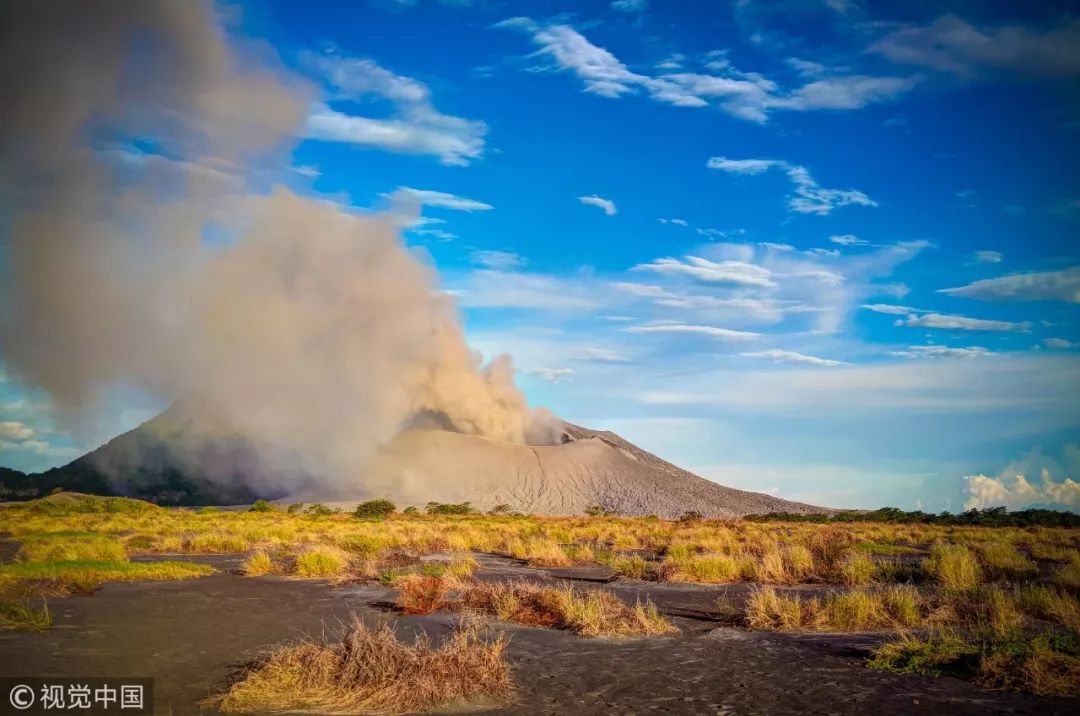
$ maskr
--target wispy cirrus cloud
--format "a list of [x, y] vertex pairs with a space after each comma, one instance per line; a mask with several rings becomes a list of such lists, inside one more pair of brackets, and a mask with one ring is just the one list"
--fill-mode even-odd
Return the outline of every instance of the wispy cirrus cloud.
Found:
[[607, 216], [614, 216], [617, 212], [617, 208], [614, 202], [597, 195], [590, 195], [586, 196], [579, 196], [578, 200], [581, 204], [594, 206], [601, 209]]
[[716, 262], [696, 256], [688, 256], [684, 261], [673, 258], [661, 258], [648, 263], [636, 265], [630, 270], [639, 271], [647, 271], [672, 276], [685, 276], [705, 283], [732, 284], [768, 288], [774, 287], [776, 283], [772, 280], [770, 271], [763, 267], [750, 263], [739, 261], [726, 261]]
[[[572, 71], [584, 82], [586, 92], [609, 98], [617, 98], [642, 92], [656, 101], [676, 106], [698, 108], [713, 105], [732, 116], [753, 122], [765, 122], [772, 110], [801, 111], [857, 109], [872, 103], [890, 100], [910, 90], [919, 81], [918, 77], [879, 77], [841, 74], [831, 75], [825, 67], [813, 81], [787, 91], [758, 72], [744, 72], [734, 67], [723, 52], [713, 54], [704, 67], [714, 73], [680, 71], [653, 75], [633, 71], [610, 51], [594, 44], [574, 28], [565, 24], [547, 24], [525, 17], [516, 17], [497, 23], [495, 27], [526, 32], [540, 49], [530, 57], [547, 59], [549, 63], [544, 69]], [[662, 63], [660, 69], [682, 68], [680, 63]]]
[[878, 206], [877, 202], [862, 192], [854, 189], [832, 189], [821, 186], [812, 176], [807, 168], [783, 160], [767, 159], [733, 159], [726, 157], [719, 156], [709, 158], [706, 167], [734, 174], [757, 175], [775, 167], [783, 171], [794, 186], [794, 193], [787, 203], [791, 210], [800, 213], [827, 215], [837, 208], [851, 205], [873, 207]]
[[1080, 266], [1057, 271], [1022, 273], [981, 280], [960, 287], [939, 289], [938, 293], [987, 301], [1010, 301], [1021, 302], [1044, 301], [1059, 301], [1071, 303], [1080, 303]]
[[381, 195], [393, 201], [421, 206], [435, 207], [468, 212], [493, 210], [493, 206], [487, 203], [441, 191], [415, 189], [407, 186], [401, 186], [391, 193]]
[[967, 316], [932, 313], [920, 314], [922, 315], [911, 314], [903, 319], [899, 319], [895, 322], [895, 326], [920, 327], [924, 328], [975, 331], [1025, 332], [1030, 330], [1031, 326], [1030, 322], [1015, 322], [972, 318]]
[[924, 345], [920, 346], [911, 346], [906, 350], [890, 352], [890, 355], [911, 359], [930, 358], [971, 358], [991, 355], [992, 351], [980, 346], [962, 347], [951, 347], [936, 345]]
[[[332, 91], [329, 101], [317, 103], [311, 109], [304, 131], [305, 138], [369, 146], [391, 152], [436, 156], [442, 164], [464, 166], [481, 157], [484, 151], [487, 126], [484, 122], [443, 114], [433, 107], [430, 89], [423, 83], [383, 68], [370, 59], [344, 57], [334, 53], [304, 56], [305, 62], [320, 74]], [[357, 102], [374, 100], [388, 103], [392, 109], [390, 117], [363, 116], [336, 109], [331, 104], [339, 99]]]
[[759, 333], [736, 330], [713, 326], [673, 323], [654, 324], [633, 326], [623, 329], [626, 333], [643, 334], [672, 334], [695, 335], [729, 341], [739, 341], [754, 340], [763, 336]]
[[842, 361], [823, 358], [794, 351], [777, 349], [740, 353], [739, 357], [767, 359], [775, 363], [803, 364], [827, 367], [836, 367], [846, 364]]
[[495, 250], [475, 250], [470, 255], [470, 259], [472, 263], [481, 265], [492, 269], [501, 270], [517, 268], [524, 266], [527, 262], [525, 259], [515, 252]]
[[979, 250], [974, 252], [973, 257], [974, 261], [978, 263], [993, 263], [991, 264], [1001, 263], [1003, 259], [1003, 253], [998, 251], [990, 250]]

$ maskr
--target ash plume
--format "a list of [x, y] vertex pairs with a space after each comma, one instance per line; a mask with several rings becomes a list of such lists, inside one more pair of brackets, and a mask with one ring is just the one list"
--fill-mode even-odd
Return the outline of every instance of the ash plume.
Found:
[[139, 389], [167, 401], [180, 400], [197, 420], [197, 438], [236, 438], [276, 456], [292, 455], [310, 474], [324, 476], [329, 488], [363, 484], [364, 470], [380, 447], [418, 415], [434, 415], [454, 430], [511, 442], [552, 443], [555, 420], [530, 408], [514, 384], [510, 357], [500, 356], [485, 367], [468, 347], [451, 300], [437, 291], [435, 271], [403, 246], [394, 221], [386, 217], [353, 215], [327, 202], [302, 197], [265, 180], [284, 161], [317, 91], [278, 65], [263, 46], [242, 47], [224, 31], [206, 2], [169, 1], [3, 2], [0, 11], [0, 54], [6, 110], [0, 128], [7, 273], [0, 283], [0, 352], [10, 375], [47, 390], [67, 427], [77, 431], [93, 423], [108, 392], [118, 386]]

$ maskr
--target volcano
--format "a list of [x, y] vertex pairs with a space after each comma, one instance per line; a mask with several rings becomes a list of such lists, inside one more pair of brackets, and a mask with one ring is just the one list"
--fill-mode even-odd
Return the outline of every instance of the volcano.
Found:
[[826, 509], [720, 485], [668, 463], [615, 434], [564, 423], [560, 444], [540, 446], [520, 445], [431, 427], [407, 429], [383, 447], [366, 473], [355, 480], [355, 491], [328, 493], [320, 480], [285, 460], [271, 460], [238, 439], [207, 440], [205, 430], [196, 430], [196, 416], [175, 407], [62, 467], [26, 479], [41, 494], [56, 487], [78, 491], [129, 496], [169, 505], [243, 504], [259, 498], [340, 503], [386, 496], [400, 506], [466, 502], [483, 511], [504, 504], [508, 509], [535, 514], [581, 514], [591, 507], [622, 515], [654, 515], [671, 519], [692, 511], [710, 517], [731, 517], [772, 512], [815, 513]]

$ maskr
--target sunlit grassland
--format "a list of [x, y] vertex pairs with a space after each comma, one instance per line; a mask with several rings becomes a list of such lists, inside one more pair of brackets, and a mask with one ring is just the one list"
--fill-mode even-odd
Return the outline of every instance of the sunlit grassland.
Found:
[[608, 590], [587, 594], [527, 583], [490, 587], [472, 579], [480, 554], [500, 555], [536, 569], [608, 568], [621, 579], [713, 585], [754, 584], [749, 599], [717, 605], [717, 612], [748, 628], [780, 631], [875, 632], [894, 635], [873, 660], [877, 667], [926, 673], [949, 673], [966, 664], [967, 675], [987, 684], [1047, 693], [1073, 693], [1080, 639], [1080, 530], [1044, 527], [986, 527], [937, 524], [839, 523], [691, 519], [679, 521], [611, 516], [554, 517], [469, 513], [467, 509], [417, 511], [361, 518], [320, 506], [289, 510], [166, 509], [116, 498], [83, 503], [71, 497], [54, 505], [44, 501], [0, 508], [0, 528], [19, 549], [0, 570], [8, 627], [42, 622], [32, 611], [42, 593], [86, 592], [107, 581], [190, 578], [207, 573], [209, 567], [170, 559], [170, 555], [244, 554], [241, 572], [250, 577], [380, 582], [397, 589], [404, 612], [466, 611], [501, 620], [564, 629], [582, 635], [659, 635], [672, 627], [650, 604], [622, 605]]

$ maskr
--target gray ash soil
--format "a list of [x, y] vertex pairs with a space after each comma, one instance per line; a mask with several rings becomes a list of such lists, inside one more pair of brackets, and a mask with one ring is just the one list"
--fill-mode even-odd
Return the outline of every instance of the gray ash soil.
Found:
[[[515, 702], [487, 712], [501, 714], [677, 713], [682, 714], [951, 714], [1074, 714], [1077, 702], [984, 690], [961, 680], [888, 674], [864, 668], [865, 651], [882, 638], [878, 635], [791, 635], [749, 631], [717, 624], [711, 610], [717, 596], [731, 587], [655, 584], [621, 580], [608, 583], [576, 581], [583, 588], [608, 588], [629, 602], [648, 596], [683, 630], [677, 636], [634, 640], [586, 639], [568, 633], [489, 622], [489, 633], [506, 632], [511, 638], [508, 652], [518, 693]], [[354, 615], [371, 624], [391, 620], [403, 639], [424, 631], [437, 641], [449, 634], [459, 619], [456, 615], [399, 616], [381, 606], [393, 599], [394, 590], [372, 584], [333, 585], [274, 577], [245, 578], [229, 571], [239, 564], [240, 556], [190, 558], [216, 565], [222, 572], [192, 581], [106, 585], [93, 596], [52, 600], [54, 628], [48, 632], [0, 631], [0, 676], [155, 676], [157, 713], [182, 715], [213, 712], [199, 702], [224, 688], [232, 675], [270, 646], [328, 633]], [[530, 569], [508, 559], [483, 556], [480, 579], [558, 579], [553, 574], [602, 581], [607, 575], [595, 570], [578, 573]]]

